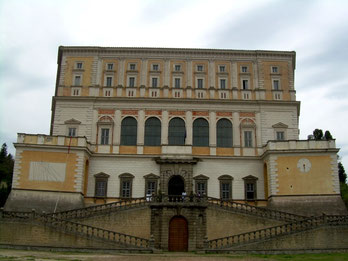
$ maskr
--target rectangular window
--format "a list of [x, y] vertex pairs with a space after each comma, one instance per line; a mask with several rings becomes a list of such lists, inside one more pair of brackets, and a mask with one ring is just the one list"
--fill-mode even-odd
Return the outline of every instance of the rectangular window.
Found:
[[107, 185], [107, 181], [105, 180], [96, 180], [95, 195], [97, 197], [106, 197]]
[[156, 78], [152, 78], [152, 87], [159, 87], [157, 86], [158, 84], [158, 79]]
[[243, 90], [245, 90], [249, 89], [248, 82], [248, 80], [242, 80]]
[[203, 79], [198, 79], [197, 81], [198, 89], [202, 89], [203, 87]]
[[279, 86], [279, 80], [273, 80], [273, 89], [275, 90], [279, 90], [280, 89]]
[[113, 70], [113, 64], [112, 63], [108, 63], [107, 66], [107, 70]]
[[175, 67], [175, 71], [181, 71], [181, 65], [175, 65], [174, 69]]
[[79, 96], [80, 94], [80, 90], [76, 88], [73, 89], [73, 94], [71, 95], [75, 96]]
[[283, 131], [277, 131], [276, 134], [276, 139], [279, 140], [285, 140], [285, 136]]
[[255, 199], [255, 188], [254, 183], [246, 183], [246, 198], [247, 200], [251, 200]]
[[220, 79], [220, 88], [222, 89], [226, 89], [226, 79]]
[[199, 182], [198, 180], [197, 185], [197, 189], [196, 194], [200, 196], [202, 196], [206, 195], [206, 182]]
[[129, 77], [129, 87], [134, 87], [135, 85], [135, 77]]
[[104, 96], [109, 97], [111, 96], [111, 91], [109, 90], [105, 90], [104, 92]]
[[113, 77], [109, 76], [107, 77], [106, 78], [106, 86], [111, 87], [112, 85], [112, 78]]
[[274, 66], [272, 68], [272, 73], [278, 73], [278, 67]]
[[146, 195], [152, 195], [156, 194], [156, 181], [149, 181], [148, 180], [147, 185]]
[[244, 131], [244, 143], [245, 147], [250, 147], [254, 146], [252, 144], [252, 131]]
[[246, 66], [242, 66], [242, 71], [243, 73], [247, 73], [248, 71], [248, 67]]
[[158, 71], [159, 69], [159, 65], [157, 64], [153, 64], [152, 67], [153, 72], [154, 71]]
[[175, 88], [180, 88], [180, 78], [175, 78]]
[[76, 86], [80, 86], [81, 84], [81, 76], [80, 75], [76, 75], [74, 79], [74, 85]]
[[199, 72], [203, 71], [203, 66], [202, 65], [198, 65], [197, 67], [197, 71], [201, 71]]
[[108, 145], [109, 143], [109, 129], [107, 128], [102, 128], [101, 131], [101, 144], [104, 145]]
[[230, 182], [226, 183], [225, 182], [221, 183], [221, 196], [223, 200], [231, 199], [230, 198]]
[[69, 128], [68, 131], [68, 136], [71, 137], [75, 137], [76, 135], [76, 128]]
[[219, 71], [221, 72], [225, 72], [225, 66], [219, 66]]
[[82, 69], [83, 67], [83, 63], [81, 62], [77, 62], [76, 65], [76, 69]]
[[136, 64], [130, 64], [129, 68], [131, 69], [129, 70], [135, 70], [136, 68]]
[[130, 198], [131, 194], [131, 181], [129, 180], [124, 180], [126, 181], [122, 181], [122, 186], [121, 197], [124, 198]]

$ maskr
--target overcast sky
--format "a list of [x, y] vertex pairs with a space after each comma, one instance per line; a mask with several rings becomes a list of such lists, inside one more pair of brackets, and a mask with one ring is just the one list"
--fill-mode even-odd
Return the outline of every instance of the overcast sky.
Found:
[[348, 0], [329, 0], [325, 1], [299, 0], [228, 0], [224, 1], [192, 0], [148, 0], [138, 1], [96, 0], [0, 0], [0, 142], [8, 144], [10, 152], [15, 152], [12, 143], [16, 141], [16, 133], [49, 134], [51, 101], [55, 86], [58, 45], [158, 47], [243, 49], [252, 50], [277, 50], [296, 51], [295, 87], [297, 91], [297, 99], [301, 102], [300, 125], [300, 138], [305, 139], [316, 128], [330, 131], [336, 140], [337, 147], [341, 148], [339, 154], [342, 158], [344, 166], [348, 168]]

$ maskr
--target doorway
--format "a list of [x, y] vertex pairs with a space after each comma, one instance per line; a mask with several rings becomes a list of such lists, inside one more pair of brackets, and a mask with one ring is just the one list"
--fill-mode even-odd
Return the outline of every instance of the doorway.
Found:
[[181, 193], [185, 191], [185, 186], [184, 181], [182, 177], [178, 175], [173, 175], [175, 176], [172, 176], [168, 183], [168, 195], [175, 196], [180, 196], [183, 194]]
[[184, 217], [180, 216], [175, 216], [170, 220], [169, 227], [168, 251], [188, 251], [188, 226], [187, 221]]

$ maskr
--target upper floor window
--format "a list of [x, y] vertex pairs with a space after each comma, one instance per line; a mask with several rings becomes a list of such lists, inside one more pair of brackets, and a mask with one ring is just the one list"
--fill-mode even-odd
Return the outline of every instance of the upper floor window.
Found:
[[232, 183], [233, 177], [229, 175], [223, 175], [218, 178], [220, 183], [220, 198], [223, 200], [228, 200], [232, 199]]
[[101, 173], [94, 175], [95, 179], [95, 197], [105, 197], [107, 196], [107, 192], [108, 182], [109, 175], [104, 173]]
[[209, 125], [208, 121], [202, 118], [198, 118], [200, 119], [196, 119], [193, 123], [193, 146], [199, 146], [208, 147], [209, 145]]
[[134, 87], [135, 85], [135, 77], [129, 77], [129, 87]]
[[175, 71], [181, 71], [181, 65], [175, 65], [174, 67]]
[[276, 139], [279, 140], [285, 140], [285, 135], [284, 131], [277, 131], [276, 134]]
[[175, 88], [180, 88], [181, 86], [180, 87], [181, 84], [180, 83], [181, 79], [179, 78], [175, 78]]
[[252, 131], [244, 131], [244, 146], [247, 147], [251, 147], [253, 146], [252, 137]]
[[168, 135], [168, 144], [171, 145], [185, 145], [186, 134], [185, 121], [180, 118], [174, 118], [169, 121]]
[[158, 78], [154, 78], [156, 77], [152, 78], [152, 87], [158, 87]]
[[197, 65], [197, 71], [202, 72], [203, 70], [203, 65]]
[[243, 90], [245, 90], [249, 89], [249, 80], [245, 79], [243, 79], [242, 82], [242, 86]]
[[135, 146], [137, 143], [137, 122], [135, 118], [131, 117], [127, 117], [123, 119], [121, 123], [121, 145]]
[[71, 137], [75, 137], [76, 135], [76, 128], [72, 127], [68, 128], [68, 136]]
[[243, 66], [242, 65], [241, 70], [243, 73], [247, 73], [248, 71], [248, 67], [247, 66]]
[[108, 63], [107, 66], [107, 70], [113, 70], [114, 64], [112, 63]]
[[159, 69], [159, 65], [157, 64], [153, 64], [152, 67], [153, 72], [154, 71], [158, 71]]
[[277, 80], [273, 80], [273, 89], [276, 90], [280, 90], [280, 82], [277, 78]]
[[161, 123], [159, 119], [155, 117], [150, 117], [152, 118], [147, 119], [145, 123], [145, 130], [144, 145], [147, 146], [160, 146], [161, 144]]
[[258, 178], [251, 175], [248, 176], [243, 178], [244, 182], [245, 192], [245, 199], [248, 200], [255, 200], [257, 197], [257, 180]]
[[110, 129], [108, 128], [101, 128], [101, 145], [108, 145], [109, 143], [109, 135]]
[[278, 73], [278, 71], [279, 71], [277, 66], [272, 66], [271, 70], [273, 74], [274, 73]]
[[106, 79], [106, 86], [111, 87], [112, 86], [112, 82], [113, 78], [112, 76], [107, 76]]
[[81, 75], [75, 75], [74, 80], [74, 85], [77, 86], [81, 86], [81, 79], [82, 79]]
[[131, 198], [132, 196], [132, 184], [134, 177], [132, 174], [128, 173], [124, 173], [124, 174], [119, 175], [120, 181], [120, 197], [123, 198]]
[[136, 64], [132, 63], [129, 65], [129, 69], [132, 70], [136, 70]]
[[220, 79], [220, 89], [226, 89], [226, 79]]
[[76, 62], [75, 68], [78, 69], [82, 69], [83, 67], [83, 63], [81, 62]]
[[219, 72], [225, 72], [225, 66], [224, 65], [220, 65], [219, 68]]
[[217, 147], [232, 147], [232, 122], [227, 119], [220, 119], [217, 123]]
[[197, 87], [198, 89], [202, 89], [203, 87], [203, 79], [197, 79]]

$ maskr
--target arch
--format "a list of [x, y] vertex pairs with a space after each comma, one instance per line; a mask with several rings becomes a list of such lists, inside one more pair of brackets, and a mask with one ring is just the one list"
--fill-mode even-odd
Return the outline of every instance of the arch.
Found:
[[183, 178], [179, 175], [174, 175], [169, 179], [168, 184], [168, 195], [175, 196], [180, 196], [183, 194], [181, 193], [185, 191], [185, 182]]
[[180, 118], [176, 117], [172, 119], [171, 119], [169, 123], [168, 136], [168, 144], [171, 145], [185, 145], [186, 133], [186, 129], [184, 120]]
[[207, 120], [203, 118], [197, 118], [193, 123], [193, 146], [197, 146], [208, 147], [209, 145], [209, 124]]
[[160, 146], [161, 144], [161, 123], [159, 119], [155, 117], [151, 117], [147, 119], [145, 123], [145, 132], [144, 145], [147, 146]]
[[135, 118], [131, 117], [126, 117], [122, 120], [121, 125], [121, 145], [132, 146], [133, 146], [137, 145], [137, 121]]
[[216, 137], [217, 143], [217, 147], [232, 147], [232, 124], [230, 120], [223, 118], [219, 120], [218, 119], [217, 126], [217, 139]]
[[170, 251], [188, 251], [188, 223], [186, 219], [182, 216], [175, 216], [170, 220], [169, 224], [168, 249]]

